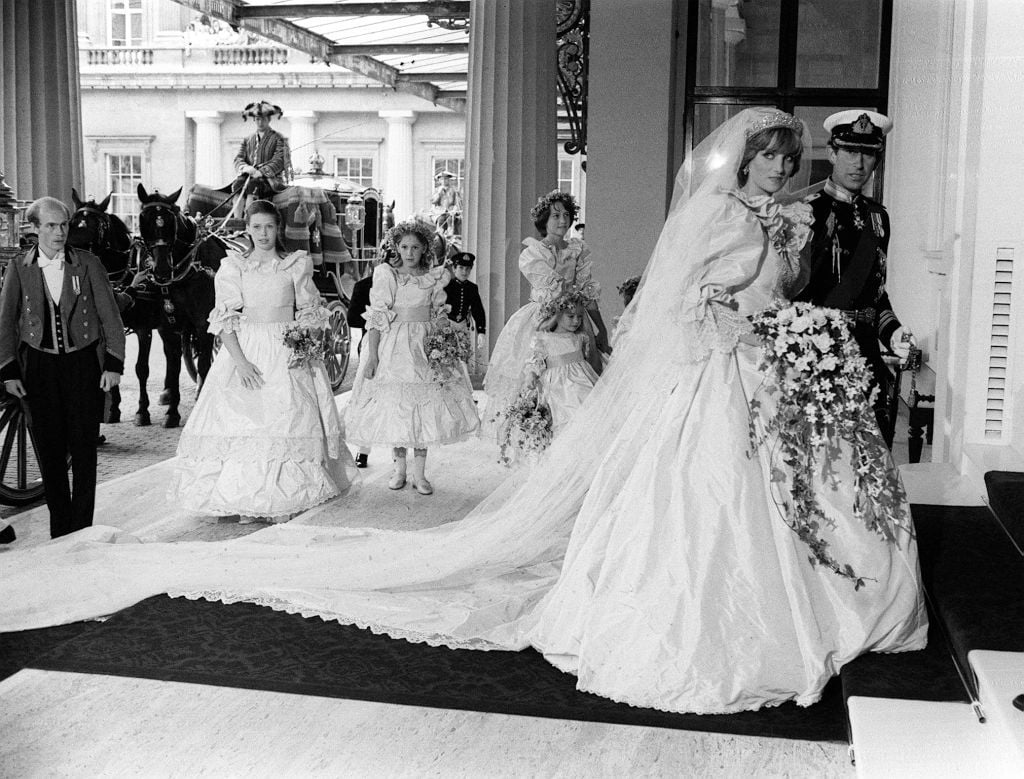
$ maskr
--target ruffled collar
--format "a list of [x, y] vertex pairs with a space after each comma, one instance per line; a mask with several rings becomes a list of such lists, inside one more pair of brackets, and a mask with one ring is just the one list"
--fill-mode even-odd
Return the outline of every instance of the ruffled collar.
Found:
[[581, 254], [585, 246], [584, 242], [577, 237], [570, 239], [564, 249], [559, 249], [536, 238], [531, 236], [524, 239], [521, 244], [529, 248], [536, 249], [544, 253], [552, 256], [556, 259], [578, 258]]
[[289, 268], [306, 255], [306, 251], [298, 250], [282, 258], [276, 259], [268, 263], [262, 263], [250, 255], [248, 256], [236, 252], [234, 253], [235, 259], [243, 272], [277, 272], [281, 270], [285, 270]]
[[443, 266], [437, 266], [430, 269], [424, 274], [416, 275], [399, 273], [397, 269], [388, 265], [389, 268], [395, 277], [398, 284], [402, 286], [413, 284], [418, 287], [424, 289], [432, 287], [439, 283], [446, 284], [451, 277], [450, 272]]
[[813, 214], [810, 205], [801, 201], [783, 205], [769, 195], [749, 195], [737, 189], [730, 189], [725, 191], [738, 200], [756, 216], [776, 250], [782, 253], [794, 253], [802, 249], [809, 237], [813, 220]]

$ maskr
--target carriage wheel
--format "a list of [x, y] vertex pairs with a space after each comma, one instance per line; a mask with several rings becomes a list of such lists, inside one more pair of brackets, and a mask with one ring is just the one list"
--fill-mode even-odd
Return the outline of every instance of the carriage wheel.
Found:
[[33, 502], [43, 497], [44, 489], [34, 443], [23, 403], [13, 396], [5, 394], [0, 401], [0, 503], [12, 506], [22, 506]]
[[350, 355], [351, 334], [347, 320], [347, 308], [340, 300], [332, 300], [326, 305], [330, 313], [328, 340], [328, 353], [325, 364], [332, 390], [336, 394], [340, 392], [349, 365]]
[[[198, 384], [198, 371], [195, 356], [197, 350], [194, 345], [194, 340], [199, 337], [194, 334], [189, 334], [189, 337], [182, 339], [182, 358], [185, 368], [193, 383]], [[220, 348], [221, 344], [220, 337], [215, 337], [211, 359], [215, 357]]]

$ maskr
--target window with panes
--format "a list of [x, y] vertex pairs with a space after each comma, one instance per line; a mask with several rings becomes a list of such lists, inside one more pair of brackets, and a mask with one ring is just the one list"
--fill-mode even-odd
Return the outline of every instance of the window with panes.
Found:
[[[821, 124], [828, 115], [844, 109], [868, 109], [886, 113], [888, 98], [889, 57], [893, 0], [693, 0], [688, 7], [685, 73], [681, 150], [685, 155], [716, 127], [748, 106], [773, 105], [805, 121], [811, 134], [813, 150], [809, 161], [811, 182], [825, 179], [831, 171], [824, 148], [828, 137]], [[880, 196], [881, 172], [874, 177], [875, 194]]]
[[137, 194], [138, 184], [142, 182], [142, 156], [133, 154], [116, 154], [106, 153], [107, 179], [111, 196], [109, 211], [121, 218], [132, 232], [137, 232], [138, 225]]

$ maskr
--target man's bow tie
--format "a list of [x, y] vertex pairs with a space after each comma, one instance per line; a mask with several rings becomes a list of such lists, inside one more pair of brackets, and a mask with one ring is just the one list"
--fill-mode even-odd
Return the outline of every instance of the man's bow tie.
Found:
[[65, 255], [63, 251], [58, 251], [52, 259], [46, 258], [45, 255], [40, 252], [38, 256], [38, 262], [40, 269], [45, 268], [52, 264], [56, 264], [57, 268], [62, 269], [65, 259]]

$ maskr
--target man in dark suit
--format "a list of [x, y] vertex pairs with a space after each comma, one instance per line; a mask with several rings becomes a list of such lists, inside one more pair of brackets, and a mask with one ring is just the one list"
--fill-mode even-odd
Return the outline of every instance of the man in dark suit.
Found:
[[[104, 392], [118, 385], [123, 370], [125, 335], [117, 304], [102, 262], [88, 251], [65, 247], [71, 213], [61, 201], [46, 196], [30, 204], [25, 217], [38, 228], [38, 244], [19, 255], [8, 264], [0, 291], [0, 377], [7, 392], [25, 400], [50, 514], [51, 537], [61, 536], [92, 525], [96, 488], [97, 444]], [[74, 488], [69, 485], [66, 457], [70, 454]]]
[[270, 128], [270, 121], [275, 116], [280, 118], [283, 114], [282, 109], [265, 101], [261, 101], [248, 104], [242, 113], [243, 121], [252, 116], [256, 125], [256, 133], [243, 140], [234, 160], [234, 166], [238, 176], [232, 184], [232, 191], [237, 193], [233, 216], [241, 219], [247, 195], [252, 194], [257, 198], [272, 200], [273, 196], [285, 188], [285, 173], [290, 163], [287, 139]]
[[[852, 333], [879, 386], [884, 386], [889, 374], [882, 358], [880, 343], [886, 345], [898, 356], [905, 359], [915, 344], [913, 336], [896, 317], [885, 289], [890, 225], [886, 208], [862, 194], [884, 151], [884, 137], [892, 127], [891, 119], [872, 111], [850, 110], [830, 115], [822, 125], [830, 135], [827, 151], [833, 170], [821, 191], [806, 197], [814, 216], [811, 237], [805, 250], [809, 260], [810, 279], [796, 299], [846, 311], [852, 323]], [[892, 426], [880, 397], [874, 409], [883, 432]]]

